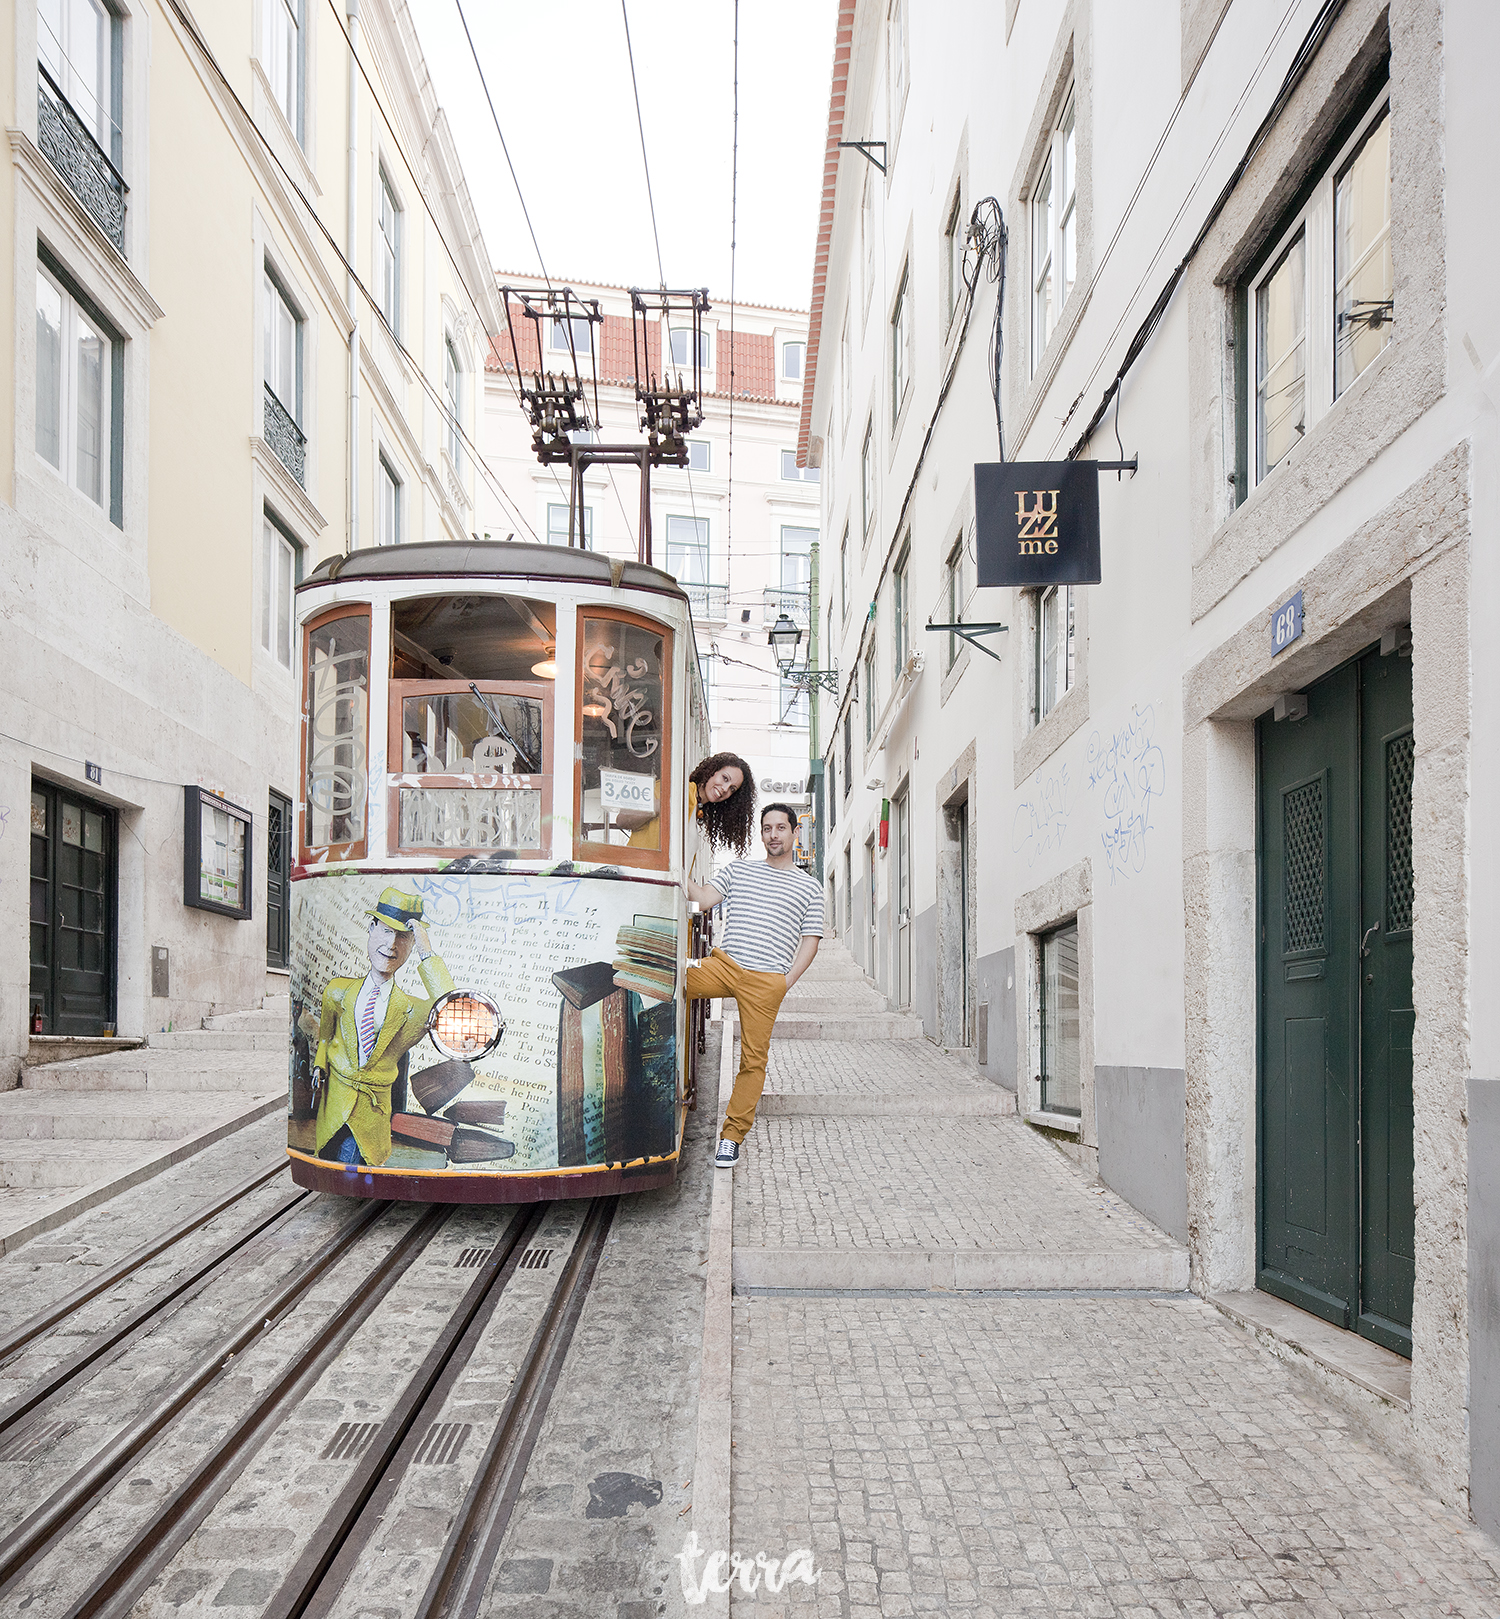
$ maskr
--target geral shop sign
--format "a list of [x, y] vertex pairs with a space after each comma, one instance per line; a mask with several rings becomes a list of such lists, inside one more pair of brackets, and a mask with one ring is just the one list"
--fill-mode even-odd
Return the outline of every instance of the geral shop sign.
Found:
[[809, 797], [809, 782], [808, 761], [804, 759], [767, 758], [747, 755], [745, 760], [753, 772], [759, 805], [779, 800], [791, 802], [806, 801]]
[[975, 464], [977, 585], [1030, 587], [1101, 582], [1098, 462], [1076, 461]]

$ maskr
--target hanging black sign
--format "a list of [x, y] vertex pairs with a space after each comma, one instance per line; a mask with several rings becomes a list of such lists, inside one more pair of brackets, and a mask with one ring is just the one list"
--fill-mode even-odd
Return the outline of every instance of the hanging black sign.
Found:
[[979, 586], [1024, 586], [1097, 583], [1101, 580], [1097, 462], [1066, 460], [1055, 462], [1009, 462], [975, 465], [977, 580]]

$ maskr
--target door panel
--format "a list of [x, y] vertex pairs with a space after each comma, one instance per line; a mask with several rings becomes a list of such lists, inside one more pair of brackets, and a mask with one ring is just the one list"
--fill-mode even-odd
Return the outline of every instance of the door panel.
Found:
[[1357, 953], [1359, 825], [1358, 674], [1350, 665], [1308, 690], [1309, 715], [1301, 721], [1260, 720], [1260, 976], [1261, 980], [1260, 1285], [1343, 1327], [1351, 1324], [1358, 1286], [1357, 1105], [1356, 1072], [1358, 1023], [1353, 964]]
[[30, 1003], [42, 1011], [44, 1032], [55, 1034], [96, 1035], [114, 1023], [113, 998], [115, 843], [115, 813], [47, 783], [32, 783]]
[[1415, 1017], [1412, 1005], [1412, 779], [1414, 763], [1410, 658], [1369, 656], [1362, 661], [1363, 910], [1361, 1085], [1362, 1131], [1362, 1264], [1360, 1333], [1409, 1356], [1414, 1263], [1412, 1044]]

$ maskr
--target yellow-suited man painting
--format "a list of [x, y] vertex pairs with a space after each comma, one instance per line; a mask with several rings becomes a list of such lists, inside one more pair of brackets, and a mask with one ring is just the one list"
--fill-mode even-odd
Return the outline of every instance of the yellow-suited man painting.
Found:
[[[422, 898], [393, 887], [385, 889], [370, 911], [367, 942], [370, 970], [363, 979], [339, 978], [329, 982], [323, 997], [313, 1078], [319, 1094], [316, 1122], [317, 1156], [350, 1165], [381, 1166], [391, 1154], [392, 1089], [402, 1056], [422, 1039], [434, 1001], [455, 988], [445, 964], [433, 951], [422, 919]], [[420, 959], [419, 971], [428, 999], [414, 999], [393, 982], [414, 947]]]

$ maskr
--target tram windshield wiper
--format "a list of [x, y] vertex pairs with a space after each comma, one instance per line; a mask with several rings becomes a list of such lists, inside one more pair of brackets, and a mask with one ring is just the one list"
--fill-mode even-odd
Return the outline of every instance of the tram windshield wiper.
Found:
[[526, 766], [526, 774], [540, 773], [540, 765], [533, 762], [530, 755], [510, 732], [501, 716], [490, 704], [485, 695], [479, 689], [476, 683], [471, 681], [469, 685], [469, 689], [481, 706], [501, 737], [512, 746], [517, 756]]

